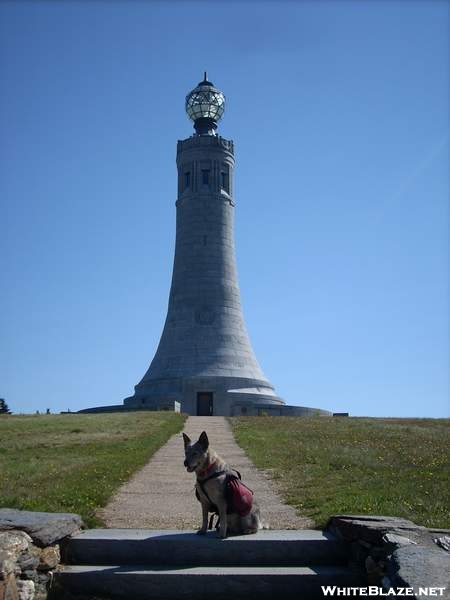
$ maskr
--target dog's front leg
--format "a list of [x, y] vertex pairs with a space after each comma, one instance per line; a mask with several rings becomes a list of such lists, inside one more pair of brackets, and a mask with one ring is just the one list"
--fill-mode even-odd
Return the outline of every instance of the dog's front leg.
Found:
[[197, 534], [201, 535], [205, 535], [207, 533], [208, 521], [208, 505], [207, 505], [202, 502], [201, 504], [202, 510], [202, 524], [201, 529], [197, 530]]
[[216, 504], [218, 508], [220, 524], [218, 536], [223, 539], [226, 538], [227, 532], [227, 505], [226, 501], [224, 501]]

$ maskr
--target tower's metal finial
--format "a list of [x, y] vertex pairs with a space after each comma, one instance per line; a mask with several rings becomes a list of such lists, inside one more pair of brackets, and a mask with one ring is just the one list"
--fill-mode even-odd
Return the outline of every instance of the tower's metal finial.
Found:
[[213, 83], [209, 81], [207, 71], [204, 71], [204, 80], [199, 83], [186, 97], [185, 108], [189, 118], [193, 121], [197, 135], [216, 135], [217, 124], [222, 117], [225, 109], [225, 97], [221, 91], [214, 87]]

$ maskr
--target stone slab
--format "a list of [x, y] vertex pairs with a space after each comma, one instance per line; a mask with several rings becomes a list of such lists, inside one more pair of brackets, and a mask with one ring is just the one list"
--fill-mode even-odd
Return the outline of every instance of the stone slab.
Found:
[[73, 535], [72, 540], [88, 539], [101, 541], [106, 540], [141, 540], [165, 537], [169, 539], [174, 537], [179, 538], [184, 538], [195, 543], [201, 543], [202, 540], [217, 541], [222, 544], [233, 544], [243, 540], [249, 541], [251, 543], [258, 543], [262, 540], [268, 541], [287, 542], [332, 541], [337, 539], [332, 533], [311, 529], [297, 530], [262, 530], [254, 535], [240, 535], [234, 536], [218, 541], [213, 532], [209, 532], [204, 536], [198, 536], [194, 530], [190, 531], [182, 532], [176, 529], [171, 530], [167, 529], [156, 530], [150, 529], [108, 528], [99, 528], [97, 529], [87, 529]]
[[211, 532], [204, 536], [199, 536], [192, 532], [161, 530], [97, 529], [81, 532], [70, 539], [66, 547], [66, 562], [73, 564], [146, 564], [172, 566], [183, 564], [198, 565], [256, 565], [260, 566], [269, 565], [339, 565], [348, 563], [348, 545], [339, 541], [331, 534], [313, 530], [287, 531], [261, 531], [254, 535], [233, 536], [223, 540], [216, 537], [215, 533]]
[[321, 585], [357, 586], [362, 584], [358, 574], [345, 568], [331, 567], [195, 567], [164, 570], [145, 568], [110, 566], [71, 566], [56, 574], [57, 583], [67, 592], [83, 594], [87, 599], [96, 595], [110, 599], [119, 599], [148, 600], [149, 598], [209, 600], [230, 600], [230, 598], [245, 598], [272, 599], [278, 595], [285, 600], [304, 598], [311, 600], [323, 597]]
[[14, 509], [4, 508], [0, 510], [0, 531], [15, 530], [25, 531], [32, 539], [37, 546], [44, 547], [52, 545], [64, 538], [73, 534], [81, 530], [84, 526], [80, 516], [70, 513], [54, 513], [40, 512], [22, 511]]
[[441, 598], [450, 598], [450, 555], [442, 549], [419, 546], [402, 545], [393, 552], [389, 566], [389, 570], [388, 575], [392, 583], [400, 587], [411, 587], [418, 591], [420, 587], [442, 587], [446, 588], [444, 595], [440, 595]]
[[339, 515], [331, 518], [327, 528], [336, 533], [348, 542], [353, 542], [358, 540], [362, 540], [372, 545], [381, 546], [384, 544], [383, 537], [387, 534], [392, 534], [404, 537], [415, 543], [427, 543], [431, 546], [432, 542], [430, 533], [428, 529], [417, 525], [411, 521], [399, 517], [363, 515]]

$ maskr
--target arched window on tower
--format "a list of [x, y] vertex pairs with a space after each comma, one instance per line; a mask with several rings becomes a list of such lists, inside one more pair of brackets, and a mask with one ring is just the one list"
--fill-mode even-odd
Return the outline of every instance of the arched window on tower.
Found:
[[224, 169], [224, 167], [221, 171], [220, 175], [221, 179], [220, 178], [221, 189], [222, 189], [228, 193], [229, 193], [229, 173], [228, 168]]
[[205, 185], [209, 185], [210, 183], [210, 169], [202, 169], [202, 184]]

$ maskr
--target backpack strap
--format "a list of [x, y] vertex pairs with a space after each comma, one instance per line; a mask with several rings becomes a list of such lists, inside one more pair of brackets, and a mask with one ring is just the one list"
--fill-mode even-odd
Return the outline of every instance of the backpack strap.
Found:
[[218, 477], [226, 473], [225, 469], [221, 471], [217, 471], [212, 474], [204, 479], [201, 480], [201, 481], [197, 479], [197, 482], [201, 484], [203, 484], [210, 480]]
[[[214, 479], [226, 473], [226, 471], [218, 471], [214, 473], [206, 478], [202, 480], [197, 479], [197, 483], [202, 491], [202, 492], [206, 497], [210, 505], [210, 512], [214, 513], [211, 515], [208, 528], [211, 530], [212, 528], [214, 516], [219, 514], [217, 506], [212, 502], [204, 486], [205, 483], [211, 479]], [[201, 501], [200, 497], [196, 488], [196, 496], [199, 501]], [[219, 526], [219, 518], [216, 523], [216, 530]]]
[[241, 475], [239, 471], [235, 469], [232, 469], [236, 474], [239, 480], [241, 480], [242, 479]]
[[202, 491], [212, 506], [214, 506], [214, 505], [210, 499], [204, 487], [204, 484], [208, 481], [212, 479], [214, 479], [226, 473], [226, 471], [222, 470], [223, 471], [218, 471], [214, 473], [206, 478], [201, 480], [197, 479], [197, 483], [198, 483]]

